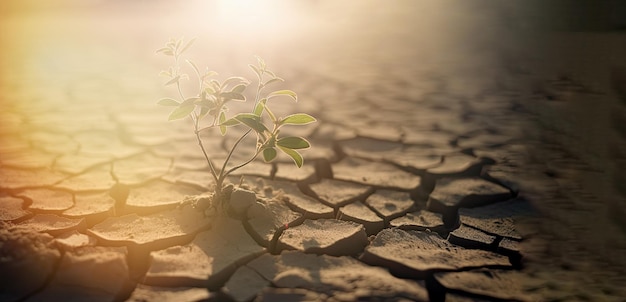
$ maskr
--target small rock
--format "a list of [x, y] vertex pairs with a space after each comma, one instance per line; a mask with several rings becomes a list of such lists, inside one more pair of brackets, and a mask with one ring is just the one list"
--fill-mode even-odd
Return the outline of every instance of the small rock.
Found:
[[357, 223], [332, 219], [321, 219], [317, 220], [305, 220], [302, 224], [295, 227], [284, 230], [279, 239], [278, 246], [279, 250], [292, 249], [302, 251], [306, 253], [326, 254], [338, 256], [343, 255], [352, 255], [361, 252], [368, 242], [364, 227]]
[[352, 221], [363, 225], [366, 231], [367, 235], [372, 235], [377, 233], [385, 227], [385, 221], [381, 218], [374, 212], [362, 203], [357, 201], [347, 205], [339, 209], [339, 219], [343, 220]]
[[229, 205], [231, 209], [238, 218], [244, 215], [249, 207], [256, 202], [256, 196], [255, 192], [249, 190], [241, 189], [235, 189], [231, 194]]
[[248, 219], [251, 219], [263, 217], [267, 216], [267, 208], [265, 204], [260, 202], [255, 202], [255, 203], [251, 205], [248, 209], [246, 214]]
[[406, 231], [399, 229], [385, 229], [380, 232], [366, 249], [361, 258], [366, 263], [385, 267], [398, 276], [404, 276], [414, 278], [424, 278], [432, 271], [467, 269], [481, 267], [510, 267], [511, 265], [507, 257], [491, 252], [480, 250], [466, 249], [453, 245], [434, 233], [415, 231]]
[[335, 208], [343, 206], [356, 200], [363, 199], [374, 191], [371, 187], [344, 181], [328, 179], [323, 179], [318, 183], [310, 184], [309, 187], [316, 197], [327, 204]]
[[496, 237], [485, 233], [479, 230], [463, 225], [460, 226], [460, 227], [453, 231], [449, 233], [448, 241], [454, 244], [467, 248], [489, 250], [493, 250], [493, 244], [495, 243]]

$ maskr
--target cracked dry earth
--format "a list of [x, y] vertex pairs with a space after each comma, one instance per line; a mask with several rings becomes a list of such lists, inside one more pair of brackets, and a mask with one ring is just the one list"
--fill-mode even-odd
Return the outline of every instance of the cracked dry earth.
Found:
[[[490, 57], [506, 55], [468, 48], [453, 34], [445, 44], [445, 64], [432, 52], [416, 53], [414, 47], [433, 40], [424, 32], [404, 32], [390, 25], [344, 37], [371, 18], [383, 24], [391, 18], [406, 22], [426, 13], [399, 8], [378, 9], [376, 15], [335, 24], [334, 34], [309, 32], [306, 39], [271, 41], [278, 46], [297, 44], [300, 57], [264, 56], [301, 96], [296, 108], [316, 116], [320, 122], [297, 131], [312, 141], [313, 148], [304, 152], [306, 165], [299, 170], [285, 157], [272, 164], [254, 162], [229, 179], [240, 189], [233, 191], [229, 215], [208, 217], [191, 205], [212, 190], [212, 179], [187, 122], [166, 123], [167, 110], [153, 105], [161, 94], [160, 79], [147, 77], [163, 67], [162, 61], [143, 58], [161, 43], [161, 34], [145, 35], [145, 26], [125, 27], [126, 36], [113, 35], [111, 27], [74, 27], [81, 18], [52, 12], [43, 30], [25, 26], [38, 21], [16, 18], [2, 20], [19, 35], [33, 35], [32, 42], [49, 34], [60, 40], [45, 49], [69, 65], [37, 64], [42, 57], [25, 55], [14, 60], [3, 60], [0, 160], [0, 301], [352, 301], [356, 300], [427, 301], [623, 301], [625, 295], [618, 251], [626, 246], [617, 224], [582, 223], [588, 214], [603, 223], [605, 206], [578, 184], [577, 171], [593, 171], [557, 144], [537, 144], [545, 132], [532, 123], [559, 107], [554, 98], [589, 93], [552, 79], [538, 93], [525, 73]], [[231, 140], [207, 136], [204, 142], [217, 162], [224, 157]], [[132, 12], [102, 12], [97, 25], [110, 24], [106, 16], [116, 15], [116, 22], [138, 22]], [[464, 20], [467, 31], [483, 29], [487, 21]], [[239, 58], [227, 49], [211, 49], [209, 56]], [[384, 52], [371, 54], [369, 41], [384, 41]], [[339, 47], [332, 52], [306, 42], [310, 39]], [[127, 46], [126, 53], [115, 53], [106, 42]], [[13, 48], [14, 53], [37, 47], [25, 42]], [[67, 31], [83, 38], [80, 42], [63, 34]], [[368, 2], [354, 8], [372, 12]], [[24, 86], [29, 82], [41, 82], [39, 87]], [[305, 66], [306, 60], [317, 60], [318, 64]], [[333, 6], [323, 13], [333, 17]], [[420, 60], [420, 66], [402, 63]], [[81, 68], [88, 63], [94, 72]], [[228, 62], [217, 66], [229, 70]]]

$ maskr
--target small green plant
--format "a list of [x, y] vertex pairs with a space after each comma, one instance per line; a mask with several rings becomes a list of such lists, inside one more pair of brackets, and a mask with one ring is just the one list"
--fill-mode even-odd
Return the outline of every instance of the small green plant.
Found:
[[[224, 183], [228, 175], [254, 161], [261, 154], [266, 163], [276, 159], [278, 149], [291, 157], [298, 168], [303, 165], [303, 157], [297, 150], [309, 148], [310, 144], [305, 138], [294, 136], [280, 137], [280, 130], [285, 125], [305, 125], [317, 121], [310, 114], [298, 113], [278, 118], [270, 108], [270, 101], [275, 98], [284, 97], [297, 101], [297, 94], [290, 90], [277, 90], [265, 93], [267, 86], [284, 81], [267, 68], [266, 63], [257, 56], [257, 65], [248, 65], [256, 75], [258, 82], [251, 112], [238, 113], [230, 117], [226, 116], [229, 109], [225, 106], [230, 102], [246, 102], [244, 92], [251, 82], [242, 77], [230, 77], [221, 82], [214, 78], [218, 74], [207, 69], [203, 74], [191, 60], [185, 60], [198, 79], [198, 93], [188, 98], [183, 93], [180, 82], [190, 79], [188, 75], [181, 72], [181, 55], [193, 44], [194, 39], [184, 44], [182, 38], [178, 40], [170, 39], [166, 46], [156, 51], [173, 58], [174, 64], [160, 74], [168, 78], [165, 86], [176, 85], [178, 97], [174, 98], [163, 98], [158, 101], [159, 105], [175, 107], [168, 117], [170, 121], [190, 117], [193, 123], [193, 130], [201, 151], [209, 166], [210, 171], [215, 181], [215, 192], [213, 196], [213, 207], [224, 210], [228, 198]], [[228, 127], [245, 127], [246, 131], [234, 142], [220, 168], [214, 166], [210, 154], [204, 145], [200, 133], [218, 128], [222, 136], [226, 135]], [[229, 162], [238, 146], [250, 133], [256, 134], [256, 144], [253, 156], [242, 163], [229, 167]], [[204, 121], [206, 125], [202, 126], [200, 121]]]

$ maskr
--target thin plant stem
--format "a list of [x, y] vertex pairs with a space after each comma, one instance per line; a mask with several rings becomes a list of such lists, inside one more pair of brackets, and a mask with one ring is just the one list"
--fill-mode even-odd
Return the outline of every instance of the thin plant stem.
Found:
[[194, 113], [193, 117], [194, 123], [195, 132], [197, 140], [198, 143], [207, 162], [210, 168], [211, 173], [214, 178], [216, 182], [216, 185], [219, 185], [219, 179], [216, 171], [210, 159], [202, 142], [199, 131], [198, 130], [198, 118], [197, 114]]
[[[253, 129], [250, 129], [247, 131], [235, 142], [223, 164], [222, 169], [220, 172], [220, 179], [222, 182], [224, 178], [232, 172], [235, 171], [231, 169], [226, 172], [225, 173], [227, 164], [230, 160], [234, 151], [241, 142], [252, 130]], [[244, 165], [250, 162], [252, 161], [247, 161]], [[256, 155], [255, 153], [255, 158], [258, 154], [258, 150]]]
[[226, 175], [230, 174], [235, 171], [250, 163], [254, 160], [256, 159], [256, 157], [260, 154], [260, 150], [262, 149], [259, 149], [252, 158], [245, 162], [239, 165], [232, 168], [226, 172]]
[[207, 126], [199, 129], [195, 131], [200, 132], [207, 130], [217, 127], [218, 126], [217, 124], [215, 125]]

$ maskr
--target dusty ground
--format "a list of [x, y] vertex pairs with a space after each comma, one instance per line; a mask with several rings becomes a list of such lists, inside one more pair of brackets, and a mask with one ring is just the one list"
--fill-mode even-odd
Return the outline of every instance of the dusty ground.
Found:
[[[620, 31], [549, 32], [519, 7], [472, 2], [398, 2], [383, 6], [370, 1], [338, 4], [327, 1], [309, 1], [294, 5], [228, 8], [217, 2], [193, 2], [187, 7], [155, 3], [75, 3], [69, 1], [50, 6], [2, 4], [0, 131], [1, 270], [15, 280], [0, 287], [1, 300], [100, 299], [104, 300], [301, 299], [353, 300], [359, 298], [455, 300], [624, 301], [626, 243], [623, 216], [626, 205], [624, 194], [626, 63], [616, 50], [625, 49], [626, 37]], [[226, 76], [244, 73], [258, 54], [300, 95], [299, 103], [279, 106], [278, 112], [306, 111], [320, 120], [303, 132], [315, 146], [305, 154], [305, 167], [297, 172], [285, 157], [273, 165], [256, 164], [245, 171], [247, 187], [255, 190], [264, 210], [248, 210], [236, 219], [211, 220], [189, 207], [175, 208], [186, 196], [201, 194], [210, 189], [210, 179], [187, 122], [166, 123], [167, 109], [155, 105], [155, 101], [174, 92], [162, 87], [158, 72], [170, 63], [154, 53], [169, 37], [198, 37], [188, 56]], [[223, 152], [220, 141], [208, 139], [213, 152]]]

